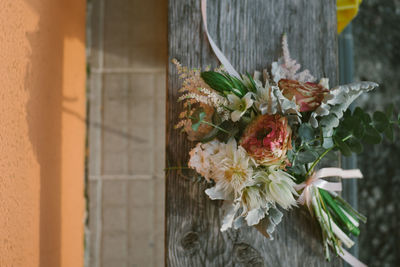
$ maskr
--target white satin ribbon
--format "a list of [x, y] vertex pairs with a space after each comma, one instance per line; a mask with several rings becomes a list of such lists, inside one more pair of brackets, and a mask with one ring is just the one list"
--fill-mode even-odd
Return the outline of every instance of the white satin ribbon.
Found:
[[241, 79], [241, 78], [238, 72], [237, 72], [223, 53], [215, 43], [211, 37], [208, 31], [207, 24], [207, 0], [202, 0], [201, 3], [201, 7], [202, 15], [205, 31], [207, 35], [210, 44], [215, 54], [224, 67], [227, 72], [231, 75], [239, 79]]
[[328, 191], [334, 192], [334, 191], [338, 192], [342, 191], [342, 182], [329, 182], [321, 178], [334, 177], [339, 177], [344, 179], [355, 178], [363, 178], [361, 171], [359, 169], [345, 170], [338, 168], [322, 168], [315, 173], [311, 176], [304, 182], [295, 186], [296, 191], [299, 191], [303, 189], [303, 191], [298, 199], [298, 203], [303, 205], [306, 204], [311, 211], [311, 186], [313, 186], [324, 189]]
[[359, 260], [355, 257], [349, 253], [349, 252], [342, 248], [342, 252], [339, 252], [339, 256], [350, 265], [354, 267], [367, 267], [367, 265], [366, 265]]

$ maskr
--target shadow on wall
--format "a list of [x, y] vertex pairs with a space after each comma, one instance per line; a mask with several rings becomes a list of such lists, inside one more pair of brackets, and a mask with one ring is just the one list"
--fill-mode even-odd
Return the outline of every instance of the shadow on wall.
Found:
[[[62, 233], [65, 226], [77, 219], [83, 225], [83, 219], [63, 217], [65, 208], [68, 212], [68, 203], [63, 203], [65, 191], [75, 190], [64, 186], [70, 186], [70, 182], [64, 179], [75, 179], [70, 177], [71, 171], [63, 168], [65, 162], [70, 160], [63, 149], [64, 136], [74, 135], [72, 128], [65, 125], [64, 109], [70, 105], [76, 107], [83, 101], [81, 89], [79, 83], [84, 81], [74, 81], [73, 79], [81, 80], [83, 75], [71, 76], [71, 68], [77, 68], [72, 72], [76, 72], [82, 68], [84, 78], [85, 65], [79, 58], [74, 62], [75, 51], [71, 50], [78, 43], [83, 46], [85, 45], [84, 34], [84, 22], [81, 18], [85, 15], [85, 4], [79, 3], [86, 1], [70, 0], [55, 1], [51, 0], [45, 1], [36, 0], [32, 1], [25, 1], [37, 15], [39, 19], [34, 31], [25, 33], [29, 41], [31, 53], [25, 79], [25, 88], [29, 94], [29, 99], [26, 106], [27, 120], [29, 127], [29, 136], [40, 170], [40, 266], [62, 266], [62, 255], [61, 250], [70, 249], [62, 246], [68, 244], [63, 238], [67, 237], [68, 233]], [[81, 259], [75, 259], [76, 262], [83, 262], [83, 250]], [[83, 155], [83, 147], [74, 147], [78, 150], [82, 149]], [[76, 193], [83, 196], [83, 190]], [[79, 205], [76, 210], [84, 210]], [[85, 141], [78, 140], [77, 145]], [[81, 241], [83, 245], [83, 230]], [[73, 58], [65, 58], [70, 55]], [[77, 178], [83, 177], [83, 174]]]

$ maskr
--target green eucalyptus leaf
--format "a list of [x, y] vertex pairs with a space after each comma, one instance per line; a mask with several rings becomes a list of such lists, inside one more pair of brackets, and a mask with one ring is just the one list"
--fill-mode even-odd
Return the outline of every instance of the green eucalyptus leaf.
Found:
[[371, 144], [378, 144], [381, 142], [382, 138], [380, 134], [375, 128], [370, 125], [367, 125], [366, 128], [365, 134], [363, 140], [368, 143]]
[[347, 117], [342, 121], [341, 125], [350, 131], [354, 128], [355, 123], [357, 123], [357, 121], [360, 121], [356, 118], [358, 117]]
[[293, 162], [295, 156], [295, 152], [292, 150], [288, 150], [287, 155], [288, 160], [291, 162]]
[[357, 138], [361, 139], [364, 136], [365, 132], [365, 127], [363, 123], [362, 124], [361, 120], [358, 120], [356, 124], [353, 129], [353, 135]]
[[353, 112], [353, 116], [355, 116], [361, 119], [363, 118], [364, 112], [362, 108], [358, 107], [356, 107]]
[[351, 117], [351, 111], [352, 110], [348, 109], [344, 112], [343, 117], [346, 118], [347, 117]]
[[392, 142], [394, 141], [394, 130], [392, 125], [388, 125], [390, 126], [386, 128], [384, 132], [384, 134], [389, 141]]
[[361, 142], [357, 139], [355, 138], [351, 138], [345, 142], [351, 150], [351, 151], [356, 153], [358, 154], [362, 152], [363, 150], [363, 146]]
[[334, 136], [333, 139], [335, 143], [338, 147], [343, 155], [346, 156], [350, 156], [352, 152], [350, 148], [340, 137], [336, 136]]
[[371, 119], [370, 115], [366, 113], [364, 113], [363, 115], [362, 122], [363, 120], [364, 124], [368, 124], [371, 123], [372, 120]]
[[357, 119], [361, 120], [364, 124], [369, 124], [371, 121], [371, 119], [368, 113], [365, 113], [363, 109], [359, 107], [356, 107], [353, 113], [353, 117], [354, 115]]
[[296, 161], [300, 164], [304, 164], [314, 162], [318, 157], [319, 156], [318, 153], [312, 150], [307, 150], [303, 152], [299, 152], [297, 156]]
[[314, 139], [315, 134], [314, 133], [314, 129], [311, 125], [307, 123], [304, 123], [299, 127], [298, 134], [300, 138], [303, 142], [308, 142]]
[[299, 165], [288, 167], [287, 168], [288, 171], [296, 175], [305, 175], [307, 171], [306, 170], [304, 164], [300, 164], [302, 165]]
[[394, 109], [394, 107], [393, 103], [391, 104], [386, 108], [385, 113], [386, 115], [389, 119], [392, 118]]
[[400, 127], [400, 113], [398, 116], [398, 124]]
[[352, 130], [351, 128], [347, 128], [345, 125], [341, 124], [335, 131], [334, 135], [341, 138], [342, 139], [352, 134]]
[[389, 120], [384, 112], [379, 111], [375, 111], [373, 115], [373, 123], [376, 129], [380, 132], [384, 132], [387, 127], [388, 127], [390, 123]]

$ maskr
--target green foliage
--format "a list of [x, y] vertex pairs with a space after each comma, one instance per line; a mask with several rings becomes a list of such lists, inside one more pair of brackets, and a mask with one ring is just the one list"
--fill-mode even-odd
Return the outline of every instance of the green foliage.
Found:
[[358, 106], [353, 112], [347, 110], [345, 113], [339, 125], [335, 130], [333, 137], [335, 145], [339, 148], [343, 155], [348, 156], [353, 152], [356, 153], [361, 153], [363, 150], [363, 143], [372, 144], [378, 144], [382, 142], [384, 136], [389, 140], [393, 142], [394, 140], [394, 131], [393, 126], [396, 122], [391, 121], [393, 114], [393, 104], [384, 111], [386, 112], [378, 111], [374, 112], [372, 118]]
[[[241, 80], [226, 73], [222, 74], [218, 72], [212, 71], [206, 71], [201, 73], [201, 78], [213, 89], [223, 94], [228, 94], [232, 92], [238, 96], [242, 97], [249, 91], [246, 86]], [[255, 85], [254, 80], [251, 80]]]
[[205, 119], [206, 114], [201, 107], [194, 112], [192, 120], [192, 129], [195, 131], [197, 131], [203, 121], [204, 117]]
[[334, 135], [333, 138], [334, 141], [336, 146], [338, 146], [338, 147], [344, 156], [349, 156], [353, 153], [352, 152], [349, 146], [346, 142], [342, 140], [342, 138], [337, 135]]
[[252, 76], [248, 73], [246, 73], [246, 75], [250, 83], [249, 88], [252, 92], [256, 92], [257, 90], [256, 84]]
[[302, 123], [304, 124], [301, 124], [298, 130], [298, 137], [304, 142], [308, 142], [315, 139], [315, 133], [314, 129], [311, 125], [307, 123]]
[[384, 112], [379, 111], [375, 111], [373, 115], [373, 122], [375, 129], [382, 133], [382, 131], [383, 133], [386, 129], [390, 124], [389, 120], [387, 116]]
[[371, 125], [367, 125], [366, 128], [366, 132], [364, 137], [363, 140], [364, 141], [369, 144], [379, 144], [382, 140], [382, 138], [379, 132]]
[[309, 149], [304, 149], [304, 151], [298, 152], [297, 157], [297, 163], [302, 165], [308, 163], [314, 162], [319, 156], [319, 155], [316, 151]]

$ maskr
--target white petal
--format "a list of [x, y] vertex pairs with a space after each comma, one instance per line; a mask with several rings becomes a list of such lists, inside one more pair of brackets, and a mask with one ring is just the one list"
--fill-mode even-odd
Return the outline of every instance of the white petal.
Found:
[[237, 96], [233, 94], [229, 94], [228, 96], [227, 94], [227, 97], [229, 101], [232, 105], [234, 107], [236, 107], [240, 105], [241, 99]]
[[246, 219], [248, 225], [250, 226], [257, 225], [260, 221], [262, 219], [266, 216], [265, 215], [264, 209], [260, 208], [256, 209], [254, 209], [248, 212], [248, 213], [245, 219]]
[[209, 197], [210, 199], [215, 200], [221, 200], [225, 199], [225, 195], [223, 191], [224, 190], [222, 190], [216, 186], [214, 186], [214, 187], [206, 189], [205, 192]]
[[223, 206], [222, 209], [225, 210], [224, 217], [222, 221], [222, 225], [220, 230], [223, 232], [232, 227], [233, 221], [234, 223], [235, 216], [239, 207], [238, 204], [235, 205], [230, 202], [225, 201]]
[[236, 110], [231, 113], [231, 118], [233, 122], [239, 121], [243, 113], [244, 112], [238, 111], [240, 110]]

